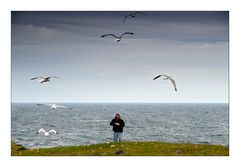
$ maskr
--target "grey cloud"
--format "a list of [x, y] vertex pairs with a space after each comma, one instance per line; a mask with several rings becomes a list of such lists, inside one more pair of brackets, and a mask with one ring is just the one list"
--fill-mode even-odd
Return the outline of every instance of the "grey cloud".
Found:
[[[88, 13], [89, 15], [83, 12], [68, 14], [59, 14], [48, 12], [49, 16], [43, 13], [30, 15], [29, 13], [19, 18], [18, 19], [17, 14], [13, 13], [13, 24], [12, 31], [14, 37], [31, 42], [31, 38], [27, 38], [27, 37], [39, 35], [38, 41], [41, 41], [41, 36], [45, 37], [49, 33], [44, 34], [40, 32], [43, 28], [51, 32], [55, 32], [55, 38], [62, 38], [66, 41], [68, 41], [70, 35], [74, 40], [74, 36], [80, 38], [84, 37], [89, 38], [98, 38], [101, 34], [108, 33], [115, 33], [120, 34], [125, 31], [133, 31], [135, 34], [134, 38], [140, 38], [174, 40], [197, 42], [223, 42], [228, 41], [228, 24], [224, 24], [224, 21], [217, 17], [211, 17], [215, 13], [205, 13], [205, 18], [200, 14], [196, 17], [189, 17], [186, 12], [182, 17], [181, 15], [168, 13], [169, 19], [164, 12], [151, 12], [146, 16], [135, 19], [126, 24], [122, 24], [121, 19], [125, 12], [110, 12], [108, 15], [107, 12], [96, 12], [93, 14]], [[17, 34], [23, 34], [27, 36], [26, 38]], [[179, 16], [179, 20], [175, 18]], [[32, 29], [27, 32], [31, 27]]]

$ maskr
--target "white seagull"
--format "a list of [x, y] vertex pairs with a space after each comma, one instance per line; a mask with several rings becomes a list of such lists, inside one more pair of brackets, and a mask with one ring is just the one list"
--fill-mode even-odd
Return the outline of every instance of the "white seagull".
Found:
[[50, 79], [53, 78], [62, 79], [60, 77], [56, 76], [51, 76], [45, 77], [39, 76], [41, 77], [35, 77], [30, 79], [30, 80], [34, 80], [38, 79], [38, 80], [41, 84], [45, 82], [50, 82]]
[[101, 36], [101, 38], [108, 36], [111, 36], [116, 38], [118, 43], [122, 38], [123, 36], [127, 34], [132, 35], [134, 35], [134, 33], [130, 32], [126, 32], [124, 33], [119, 36], [117, 36], [113, 34], [106, 34]]
[[37, 134], [38, 134], [42, 132], [45, 136], [49, 136], [51, 133], [58, 134], [58, 132], [56, 130], [52, 129], [48, 131], [46, 131], [42, 128], [38, 130]]
[[124, 24], [126, 20], [129, 16], [130, 17], [135, 18], [137, 14], [138, 15], [147, 15], [143, 12], [137, 11], [138, 12], [134, 12], [125, 16], [123, 22]]
[[62, 105], [52, 104], [37, 104], [38, 106], [45, 105], [49, 106], [53, 109], [62, 108], [71, 109], [73, 108], [69, 108]]
[[175, 91], [177, 91], [176, 84], [175, 80], [172, 79], [172, 77], [162, 74], [163, 75], [159, 75], [152, 79], [155, 80], [160, 77], [164, 78], [162, 79], [165, 80], [170, 80], [172, 83], [175, 89]]

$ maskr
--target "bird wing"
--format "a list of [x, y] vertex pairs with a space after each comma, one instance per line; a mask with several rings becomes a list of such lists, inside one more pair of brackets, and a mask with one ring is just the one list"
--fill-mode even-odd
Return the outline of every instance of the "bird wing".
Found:
[[46, 131], [42, 128], [38, 130], [38, 133], [42, 132], [45, 133]]
[[130, 32], [127, 32], [123, 33], [120, 37], [121, 39], [122, 36], [127, 34], [134, 35], [134, 33]]
[[63, 79], [57, 76], [51, 76], [54, 78], [59, 79]]
[[169, 79], [171, 78], [171, 77], [164, 74], [163, 75], [163, 76]]
[[146, 13], [139, 11], [132, 13], [136, 15], [137, 14], [146, 15]]
[[127, 18], [128, 17], [132, 15], [130, 14], [129, 14], [125, 16], [123, 22], [124, 24], [125, 22], [125, 21]]
[[38, 82], [42, 83], [42, 82], [46, 80], [44, 79], [39, 79]]
[[33, 77], [35, 78], [31, 78], [30, 80], [34, 80], [40, 78], [38, 77]]
[[46, 105], [53, 107], [55, 105], [53, 104], [43, 104]]
[[112, 34], [104, 34], [106, 35], [102, 35], [101, 38], [108, 36], [112, 36], [116, 38], [118, 38], [116, 35]]
[[163, 75], [159, 75], [154, 78], [152, 79], [155, 80]]
[[174, 80], [171, 78], [168, 79], [173, 83], [175, 90], [176, 91], [177, 91], [176, 84], [175, 80]]
[[53, 104], [36, 104], [37, 106], [48, 105], [46, 106], [51, 106], [52, 108]]
[[54, 105], [57, 107], [63, 108], [67, 108], [67, 107], [60, 105]]
[[52, 129], [48, 132], [50, 133], [54, 133], [57, 134], [58, 132], [56, 130]]

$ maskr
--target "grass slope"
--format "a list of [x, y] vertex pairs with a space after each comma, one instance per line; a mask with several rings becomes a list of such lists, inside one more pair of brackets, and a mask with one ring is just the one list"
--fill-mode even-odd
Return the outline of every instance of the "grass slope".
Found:
[[11, 145], [11, 154], [14, 156], [114, 156], [118, 155], [133, 156], [229, 156], [229, 150], [227, 147], [216, 145], [189, 144], [172, 143], [156, 142], [123, 142], [117, 143], [111, 142], [113, 143], [107, 143], [99, 144], [84, 146], [69, 146], [50, 148], [33, 149], [29, 149], [17, 144], [13, 143]]

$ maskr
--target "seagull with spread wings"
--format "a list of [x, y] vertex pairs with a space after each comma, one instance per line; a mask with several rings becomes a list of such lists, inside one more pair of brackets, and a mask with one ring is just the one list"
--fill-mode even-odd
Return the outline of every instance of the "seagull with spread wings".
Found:
[[177, 91], [176, 84], [175, 80], [173, 79], [172, 78], [172, 77], [162, 74], [163, 75], [159, 75], [152, 79], [155, 80], [161, 77], [164, 79], [162, 80], [170, 80], [172, 83], [175, 89], [175, 91]]
[[38, 80], [41, 84], [45, 82], [47, 83], [48, 81], [49, 83], [51, 78], [62, 79], [60, 77], [56, 76], [51, 76], [45, 77], [39, 76], [41, 77], [35, 77], [30, 79], [30, 80], [34, 80], [38, 79]]
[[36, 104], [39, 106], [45, 105], [49, 106], [53, 109], [56, 110], [58, 108], [73, 109], [71, 108], [69, 108], [62, 105], [52, 104]]
[[117, 39], [117, 43], [118, 42], [122, 39], [123, 36], [129, 34], [130, 35], [134, 35], [134, 33], [130, 32], [126, 32], [124, 33], [119, 36], [117, 36], [113, 34], [106, 34], [101, 36], [101, 38], [108, 36], [111, 36]]
[[49, 136], [51, 133], [58, 134], [58, 132], [56, 130], [52, 129], [48, 131], [46, 131], [42, 128], [38, 130], [37, 134], [42, 133], [46, 136]]
[[147, 15], [143, 12], [137, 11], [138, 12], [134, 12], [125, 16], [123, 22], [124, 24], [126, 20], [129, 16], [130, 17], [135, 18], [137, 14], [138, 15]]

